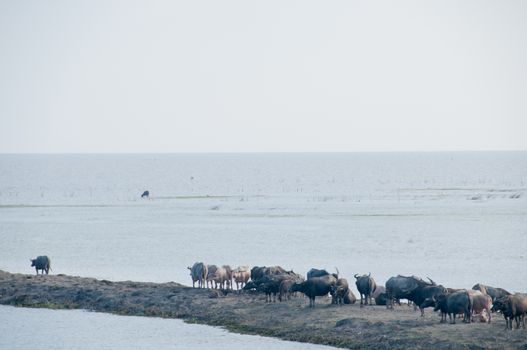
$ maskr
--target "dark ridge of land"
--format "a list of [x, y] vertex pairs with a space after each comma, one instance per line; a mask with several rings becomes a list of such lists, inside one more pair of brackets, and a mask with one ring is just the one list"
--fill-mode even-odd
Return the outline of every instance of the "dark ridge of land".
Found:
[[428, 309], [423, 318], [419, 313], [404, 305], [388, 311], [384, 306], [332, 305], [327, 297], [317, 298], [317, 306], [313, 309], [308, 308], [308, 298], [297, 297], [285, 302], [266, 303], [264, 295], [253, 293], [222, 292], [214, 290], [191, 288], [173, 282], [160, 284], [128, 281], [118, 282], [62, 275], [36, 275], [13, 274], [0, 270], [0, 304], [27, 307], [35, 307], [59, 309], [84, 309], [115, 314], [183, 319], [187, 322], [221, 326], [233, 332], [273, 337], [288, 340], [349, 348], [374, 349], [483, 349], [510, 349], [527, 348], [527, 329], [506, 331], [504, 319], [495, 313], [491, 324], [478, 323], [466, 324], [459, 322], [455, 325], [439, 323], [439, 316]]

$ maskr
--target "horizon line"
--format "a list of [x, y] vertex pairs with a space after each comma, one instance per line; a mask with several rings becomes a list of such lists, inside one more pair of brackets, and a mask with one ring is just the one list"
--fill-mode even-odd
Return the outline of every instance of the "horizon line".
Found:
[[509, 150], [367, 150], [345, 151], [147, 151], [127, 151], [123, 152], [119, 151], [109, 151], [93, 152], [89, 151], [73, 152], [4, 152], [0, 151], [0, 155], [115, 155], [156, 154], [239, 154], [328, 154], [351, 153], [488, 153], [511, 152], [527, 152], [527, 149], [511, 149]]

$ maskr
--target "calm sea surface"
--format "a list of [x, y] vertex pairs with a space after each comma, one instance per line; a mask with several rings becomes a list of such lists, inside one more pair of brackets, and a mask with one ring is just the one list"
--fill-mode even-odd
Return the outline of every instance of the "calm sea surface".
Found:
[[[478, 282], [499, 286], [514, 291], [527, 291], [527, 279], [521, 274], [527, 261], [527, 152], [492, 152], [487, 153], [349, 153], [327, 154], [153, 154], [131, 155], [0, 155], [0, 268], [11, 272], [32, 273], [28, 259], [46, 253], [52, 260], [52, 272], [117, 280], [191, 283], [186, 267], [199, 260], [209, 264], [252, 265], [279, 265], [303, 274], [311, 267], [338, 269], [344, 277], [352, 278], [354, 273], [370, 273], [382, 285], [391, 275], [413, 274], [432, 279], [449, 287], [469, 287]], [[150, 199], [139, 198], [144, 189], [150, 191]], [[17, 309], [8, 317], [26, 317]], [[75, 313], [75, 317], [85, 317], [84, 313]]]

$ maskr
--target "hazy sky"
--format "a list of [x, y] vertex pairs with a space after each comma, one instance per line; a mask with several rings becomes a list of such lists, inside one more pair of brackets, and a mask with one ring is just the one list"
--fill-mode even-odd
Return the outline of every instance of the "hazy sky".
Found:
[[248, 1], [42, 1], [0, 0], [0, 152], [150, 152], [435, 150], [527, 150], [527, 1]]

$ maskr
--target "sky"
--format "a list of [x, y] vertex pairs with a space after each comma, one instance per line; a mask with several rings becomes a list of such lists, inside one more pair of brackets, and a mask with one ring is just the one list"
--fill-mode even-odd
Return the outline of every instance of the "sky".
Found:
[[527, 1], [275, 1], [96, 1], [0, 0], [0, 153], [201, 152], [432, 151], [527, 150]]

